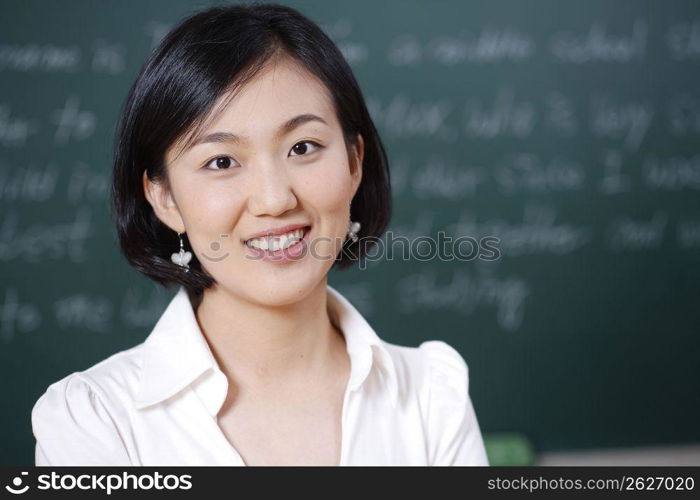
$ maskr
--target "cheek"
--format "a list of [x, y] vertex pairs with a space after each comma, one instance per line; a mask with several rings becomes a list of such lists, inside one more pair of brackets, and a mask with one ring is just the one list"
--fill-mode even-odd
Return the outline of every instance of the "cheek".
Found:
[[181, 180], [184, 186], [178, 199], [178, 207], [188, 230], [188, 237], [198, 257], [203, 251], [211, 254], [213, 245], [223, 248], [228, 237], [222, 238], [222, 234], [230, 234], [232, 221], [238, 217], [243, 205], [241, 196], [231, 184], [223, 179], [218, 180], [222, 182], [214, 182], [193, 177]]
[[319, 164], [319, 168], [309, 172], [305, 177], [305, 193], [304, 197], [312, 202], [315, 208], [321, 216], [337, 213], [346, 213], [351, 195], [352, 181], [346, 156], [342, 153], [334, 156]]
[[322, 258], [332, 260], [340, 251], [347, 232], [349, 208], [352, 192], [352, 178], [350, 174], [346, 156], [344, 151], [320, 164], [318, 170], [314, 169], [313, 173], [309, 172], [305, 177], [305, 191], [301, 196], [312, 208], [319, 223], [316, 232], [316, 236], [322, 238], [314, 243], [314, 251]]
[[241, 197], [232, 188], [231, 183], [221, 179], [222, 182], [200, 182], [194, 181], [188, 184], [182, 210], [195, 228], [208, 227], [215, 227], [230, 222], [232, 215], [238, 211]]

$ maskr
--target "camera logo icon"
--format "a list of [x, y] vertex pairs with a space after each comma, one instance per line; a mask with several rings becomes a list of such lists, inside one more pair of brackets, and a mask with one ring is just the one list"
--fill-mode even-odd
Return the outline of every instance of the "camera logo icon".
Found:
[[19, 495], [25, 493], [29, 488], [29, 484], [22, 487], [23, 480], [22, 476], [27, 476], [29, 472], [21, 472], [21, 476], [20, 476], [14, 477], [12, 481], [12, 486], [8, 485], [5, 486], [6, 490], [11, 493]]
[[[228, 251], [224, 255], [220, 256], [210, 256], [202, 252], [203, 257], [212, 262], [219, 262], [223, 260], [229, 256]], [[210, 245], [211, 251], [215, 253], [220, 251], [222, 246], [219, 241], [213, 241]], [[225, 238], [229, 237], [229, 234], [221, 234], [220, 237]]]

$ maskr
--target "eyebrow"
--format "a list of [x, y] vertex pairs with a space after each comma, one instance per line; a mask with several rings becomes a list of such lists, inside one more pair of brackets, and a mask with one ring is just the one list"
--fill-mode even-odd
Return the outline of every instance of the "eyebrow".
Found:
[[[194, 141], [188, 150], [200, 144], [209, 143], [221, 143], [230, 142], [238, 144], [242, 142], [246, 142], [247, 138], [243, 136], [239, 136], [230, 132], [219, 131], [211, 133], [201, 137]], [[310, 113], [306, 113], [294, 117], [282, 124], [277, 130], [276, 137], [279, 138], [287, 134], [296, 128], [308, 122], [314, 121], [318, 121], [328, 125], [324, 119], [316, 115]]]

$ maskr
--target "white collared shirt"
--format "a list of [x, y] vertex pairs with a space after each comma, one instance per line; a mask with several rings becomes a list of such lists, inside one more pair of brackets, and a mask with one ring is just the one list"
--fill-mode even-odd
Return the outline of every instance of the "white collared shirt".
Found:
[[[200, 328], [186, 290], [180, 287], [145, 342], [115, 354], [83, 371], [73, 373], [50, 385], [33, 407], [31, 416], [36, 445], [35, 465], [129, 465], [152, 466], [187, 465], [247, 465], [226, 437], [217, 422], [217, 415], [227, 395], [228, 381], [218, 365]], [[350, 378], [345, 392], [342, 412], [341, 465], [489, 465], [479, 425], [468, 392], [469, 376], [467, 364], [456, 350], [443, 341], [425, 341], [417, 347], [400, 346], [382, 340], [352, 304], [331, 286], [327, 284], [327, 304], [331, 319], [344, 335], [351, 364]]]

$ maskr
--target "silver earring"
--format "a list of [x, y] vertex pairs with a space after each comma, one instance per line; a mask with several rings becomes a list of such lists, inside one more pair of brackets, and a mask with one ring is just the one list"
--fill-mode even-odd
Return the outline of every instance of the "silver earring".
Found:
[[184, 247], [181, 233], [177, 232], [180, 239], [180, 248], [179, 252], [173, 253], [171, 256], [171, 261], [177, 265], [185, 268], [185, 272], [189, 272], [189, 263], [192, 257], [192, 253], [184, 250]]
[[[357, 234], [361, 228], [361, 224], [358, 222], [354, 221], [350, 221], [348, 227], [348, 231], [347, 235], [353, 242], [357, 242], [358, 238]], [[349, 205], [349, 210], [351, 211], [352, 200]]]
[[361, 227], [360, 223], [355, 221], [351, 221], [349, 224], [348, 231], [348, 236], [353, 242], [357, 242], [358, 238], [357, 234], [359, 231]]

